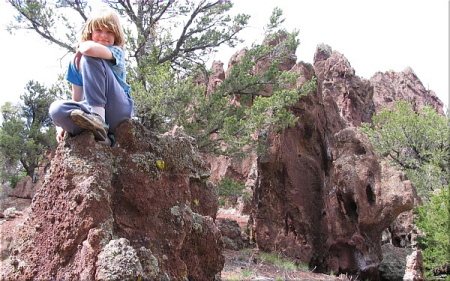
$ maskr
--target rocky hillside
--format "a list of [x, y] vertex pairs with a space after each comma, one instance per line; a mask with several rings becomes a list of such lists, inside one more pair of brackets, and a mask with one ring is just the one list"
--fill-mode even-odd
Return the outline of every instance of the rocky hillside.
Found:
[[[420, 200], [416, 195], [414, 187], [405, 175], [382, 161], [375, 153], [369, 141], [357, 128], [363, 122], [368, 122], [381, 107], [399, 99], [412, 100], [417, 108], [430, 104], [442, 113], [442, 104], [431, 91], [425, 89], [413, 71], [378, 73], [369, 80], [358, 77], [348, 61], [343, 55], [324, 45], [317, 48], [313, 65], [291, 60], [279, 65], [280, 69], [300, 74], [298, 86], [315, 76], [317, 80], [317, 90], [299, 101], [291, 110], [299, 119], [295, 126], [282, 132], [269, 132], [265, 154], [259, 157], [254, 154], [241, 161], [225, 157], [200, 156], [193, 141], [179, 127], [164, 135], [156, 136], [134, 121], [123, 122], [117, 130], [117, 146], [110, 148], [97, 144], [90, 133], [67, 139], [59, 146], [42, 183], [37, 190], [24, 186], [28, 197], [34, 196], [31, 205], [14, 224], [0, 223], [1, 242], [0, 277], [9, 280], [24, 279], [81, 280], [115, 279], [126, 280], [213, 280], [219, 277], [224, 265], [222, 234], [215, 222], [218, 206], [214, 183], [227, 175], [246, 184], [247, 191], [253, 194], [250, 204], [241, 203], [239, 210], [249, 216], [247, 238], [261, 251], [272, 252], [322, 273], [346, 274], [372, 280], [386, 279], [388, 275], [381, 270], [384, 256], [382, 240], [411, 239], [408, 235], [395, 233], [409, 227], [392, 226], [398, 216], [413, 208]], [[222, 63], [216, 62], [213, 66], [214, 73], [205, 84], [210, 92], [227, 76]], [[229, 67], [239, 62], [241, 52], [231, 59]], [[382, 239], [389, 228], [391, 239]], [[264, 64], [255, 66], [255, 71], [264, 68]]]

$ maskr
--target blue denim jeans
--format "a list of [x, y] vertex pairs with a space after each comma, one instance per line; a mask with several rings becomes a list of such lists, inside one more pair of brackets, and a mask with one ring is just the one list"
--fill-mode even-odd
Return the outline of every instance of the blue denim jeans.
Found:
[[84, 130], [74, 123], [70, 117], [70, 113], [76, 109], [80, 109], [86, 112], [91, 112], [91, 106], [98, 106], [105, 107], [105, 120], [109, 127], [109, 133], [114, 134], [115, 130], [120, 123], [124, 121], [132, 118], [133, 114], [134, 101], [124, 91], [117, 81], [112, 71], [106, 61], [102, 59], [87, 56], [83, 56], [81, 60], [80, 66], [83, 82], [84, 100], [80, 102], [69, 100], [62, 100], [53, 102], [49, 108], [49, 114], [56, 126], [60, 126], [66, 131], [74, 135], [80, 134]]

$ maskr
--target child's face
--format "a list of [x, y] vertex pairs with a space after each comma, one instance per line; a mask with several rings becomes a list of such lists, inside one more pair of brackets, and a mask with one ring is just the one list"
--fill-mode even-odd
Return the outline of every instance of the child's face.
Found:
[[110, 46], [114, 45], [115, 36], [113, 31], [110, 30], [105, 27], [100, 27], [102, 28], [97, 28], [93, 31], [92, 36], [92, 41], [101, 44], [105, 46]]

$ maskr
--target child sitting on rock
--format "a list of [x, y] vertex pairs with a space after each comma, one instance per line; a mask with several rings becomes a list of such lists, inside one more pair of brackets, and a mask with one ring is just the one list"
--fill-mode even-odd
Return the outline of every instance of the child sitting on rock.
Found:
[[130, 87], [126, 82], [125, 53], [123, 48], [124, 42], [124, 35], [117, 14], [110, 10], [104, 9], [99, 11], [87, 20], [82, 30], [81, 39], [74, 58], [69, 65], [66, 78], [73, 86], [72, 100], [62, 100], [53, 102], [49, 109], [49, 113], [58, 131], [57, 138], [58, 142], [62, 140], [65, 132], [76, 136], [86, 129], [93, 132], [95, 139], [109, 145], [113, 145], [113, 135], [117, 127], [121, 122], [132, 118], [134, 103], [129, 93]]

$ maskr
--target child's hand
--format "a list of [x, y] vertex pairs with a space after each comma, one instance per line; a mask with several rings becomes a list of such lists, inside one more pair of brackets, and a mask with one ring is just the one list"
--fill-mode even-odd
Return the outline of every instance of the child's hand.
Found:
[[65, 133], [65, 130], [60, 127], [56, 127], [57, 132], [56, 139], [58, 143], [62, 141], [64, 137]]

